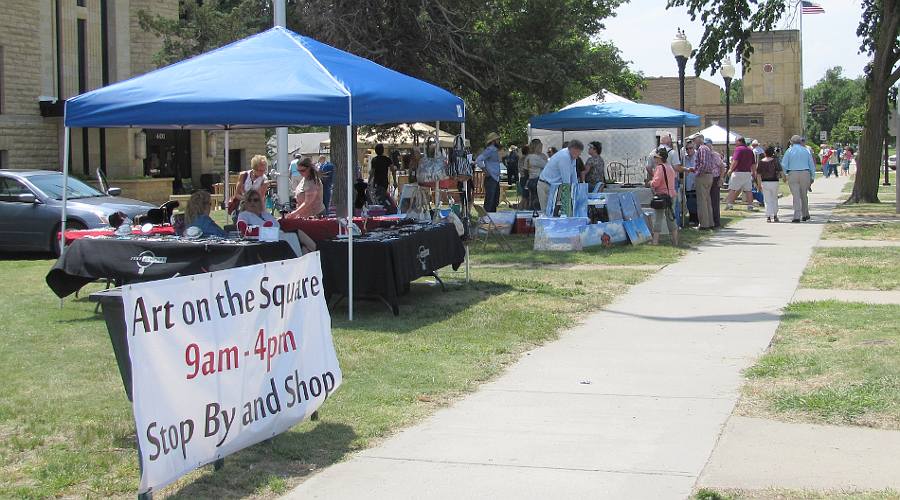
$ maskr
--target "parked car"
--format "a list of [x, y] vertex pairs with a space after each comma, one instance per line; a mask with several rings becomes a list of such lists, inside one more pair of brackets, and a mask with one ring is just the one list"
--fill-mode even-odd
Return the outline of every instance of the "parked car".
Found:
[[897, 169], [896, 156], [896, 154], [888, 156], [888, 165], [890, 169], [895, 170]]
[[[58, 234], [61, 224], [62, 206], [63, 176], [60, 172], [39, 170], [0, 170], [0, 250], [13, 251], [49, 251], [59, 254]], [[104, 193], [71, 176], [68, 181], [67, 229], [81, 229], [105, 227], [109, 225], [108, 216], [121, 211], [131, 218], [145, 213], [156, 206], [142, 201], [118, 197], [121, 190], [117, 188], [109, 188]]]

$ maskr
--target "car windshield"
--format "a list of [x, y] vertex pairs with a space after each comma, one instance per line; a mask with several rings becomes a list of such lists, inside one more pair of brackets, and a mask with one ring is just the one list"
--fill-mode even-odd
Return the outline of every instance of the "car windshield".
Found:
[[[61, 200], [63, 191], [63, 174], [47, 174], [45, 175], [39, 175], [29, 176], [28, 180], [47, 196], [57, 200]], [[67, 187], [68, 195], [68, 199], [73, 199], [106, 196], [96, 189], [75, 178], [69, 177]]]

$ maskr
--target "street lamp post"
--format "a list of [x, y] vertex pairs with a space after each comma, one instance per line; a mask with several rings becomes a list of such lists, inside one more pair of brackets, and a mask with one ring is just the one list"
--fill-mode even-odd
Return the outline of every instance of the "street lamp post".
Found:
[[[683, 31], [679, 28], [674, 39], [670, 45], [671, 51], [677, 62], [679, 73], [680, 111], [685, 112], [685, 72], [686, 64], [692, 52], [692, 45], [687, 39]], [[685, 133], [685, 129], [683, 122], [679, 130], [679, 139], [676, 145], [679, 149], [679, 157], [681, 153], [681, 148], [684, 143]], [[686, 197], [684, 192], [686, 182], [680, 182], [679, 197], [683, 208]], [[684, 218], [686, 210], [682, 209], [679, 216], [682, 228], [686, 225]], [[679, 177], [683, 177], [683, 173]]]
[[735, 69], [730, 60], [730, 59], [723, 63], [720, 69], [720, 73], [723, 78], [725, 83], [726, 105], [726, 140], [725, 157], [726, 163], [728, 163], [730, 154], [730, 88], [732, 80], [735, 74]]

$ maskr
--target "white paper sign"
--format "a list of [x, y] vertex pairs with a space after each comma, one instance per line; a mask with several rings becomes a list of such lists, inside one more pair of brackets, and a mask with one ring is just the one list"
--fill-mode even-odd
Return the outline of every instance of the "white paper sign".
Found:
[[141, 494], [165, 486], [189, 471], [283, 432], [311, 415], [341, 384], [342, 378], [332, 340], [330, 316], [325, 302], [319, 253], [315, 252], [300, 258], [221, 271], [126, 286], [123, 291], [127, 338], [132, 365], [133, 405], [142, 462]]

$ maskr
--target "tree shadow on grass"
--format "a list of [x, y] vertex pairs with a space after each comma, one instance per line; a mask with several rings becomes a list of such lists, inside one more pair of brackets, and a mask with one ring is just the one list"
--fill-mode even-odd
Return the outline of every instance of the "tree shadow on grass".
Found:
[[0, 260], [17, 261], [40, 261], [55, 260], [55, 256], [48, 252], [14, 252], [0, 251]]
[[399, 316], [394, 316], [390, 309], [378, 298], [357, 298], [354, 302], [354, 321], [348, 321], [346, 299], [331, 310], [333, 327], [347, 330], [378, 331], [405, 334], [451, 318], [483, 301], [512, 290], [513, 286], [501, 282], [473, 280], [468, 283], [452, 283], [444, 276], [446, 292], [439, 285], [420, 280], [411, 284], [410, 291], [397, 299], [399, 307]]
[[307, 431], [292, 430], [228, 456], [222, 469], [204, 475], [198, 479], [172, 492], [171, 498], [185, 499], [206, 498], [241, 498], [265, 494], [273, 484], [293, 483], [341, 460], [354, 449], [352, 444], [357, 436], [352, 427], [340, 423], [320, 422]]

